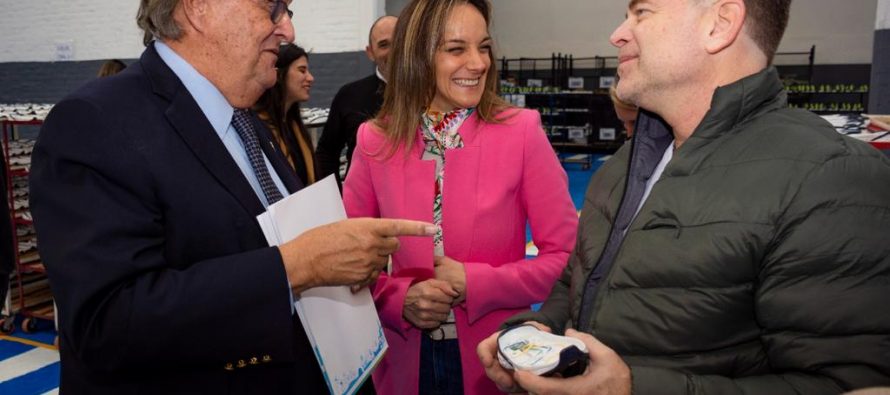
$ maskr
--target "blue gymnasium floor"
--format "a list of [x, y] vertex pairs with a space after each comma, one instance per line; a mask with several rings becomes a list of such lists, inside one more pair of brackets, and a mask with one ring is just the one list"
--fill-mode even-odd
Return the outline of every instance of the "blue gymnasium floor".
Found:
[[[51, 322], [41, 321], [37, 332], [28, 334], [21, 331], [21, 323], [17, 321], [16, 330], [11, 336], [0, 336], [0, 394], [30, 395], [47, 394], [57, 394], [60, 370], [58, 351], [52, 344], [56, 334]], [[564, 166], [568, 174], [570, 194], [577, 209], [580, 210], [589, 179], [607, 157], [594, 157], [591, 168], [584, 170], [580, 164], [568, 163]], [[530, 245], [529, 254], [536, 254], [534, 247]], [[531, 233], [526, 233], [529, 241]]]
[[0, 394], [20, 395], [43, 394], [57, 394], [60, 370], [59, 355], [57, 350], [53, 345], [55, 334], [52, 323], [48, 321], [40, 321], [36, 332], [31, 334], [25, 333], [21, 330], [21, 318], [16, 323], [17, 330], [10, 336], [0, 336]]

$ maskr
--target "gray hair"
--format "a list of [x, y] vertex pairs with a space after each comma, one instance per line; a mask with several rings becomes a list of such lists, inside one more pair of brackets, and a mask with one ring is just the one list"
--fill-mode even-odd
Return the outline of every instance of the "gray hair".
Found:
[[180, 2], [180, 0], [141, 0], [139, 9], [136, 17], [138, 26], [144, 31], [144, 44], [148, 45], [153, 38], [176, 40], [182, 36], [182, 30], [173, 18], [174, 11]]

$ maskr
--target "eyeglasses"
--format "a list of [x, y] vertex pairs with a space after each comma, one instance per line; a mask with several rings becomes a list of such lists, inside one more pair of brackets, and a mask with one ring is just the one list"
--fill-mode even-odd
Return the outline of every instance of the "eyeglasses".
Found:
[[276, 24], [280, 22], [286, 12], [289, 18], [293, 18], [293, 12], [288, 7], [287, 3], [283, 0], [275, 0], [274, 5], [271, 10], [271, 20]]

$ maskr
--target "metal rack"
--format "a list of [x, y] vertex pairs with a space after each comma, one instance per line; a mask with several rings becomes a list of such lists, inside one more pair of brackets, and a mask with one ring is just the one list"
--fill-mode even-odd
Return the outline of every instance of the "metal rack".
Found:
[[[36, 247], [36, 237], [33, 233], [20, 231], [34, 226], [27, 207], [16, 207], [15, 182], [27, 182], [30, 166], [12, 163], [13, 156], [10, 148], [13, 141], [18, 140], [16, 128], [20, 126], [42, 126], [42, 120], [25, 120], [2, 120], [2, 134], [4, 169], [6, 173], [7, 190], [9, 203], [8, 211], [12, 225], [12, 241], [14, 250], [15, 272], [15, 279], [10, 288], [10, 316], [0, 319], [0, 333], [9, 334], [15, 331], [15, 316], [23, 317], [21, 328], [26, 334], [35, 331], [38, 326], [38, 319], [55, 321], [55, 306], [45, 270]], [[35, 250], [22, 251], [19, 247], [21, 243], [30, 241], [35, 244]]]
[[529, 86], [528, 80], [540, 80], [542, 87], [568, 87], [568, 78], [573, 76], [575, 58], [570, 54], [554, 53], [548, 58], [530, 58], [526, 57], [514, 58], [501, 58], [499, 72], [501, 80], [514, 80], [518, 86], [523, 85]]
[[788, 92], [788, 101], [790, 106], [804, 109], [821, 114], [834, 113], [840, 113], [857, 114], [865, 112], [868, 107], [869, 89], [867, 81], [851, 81], [847, 79], [829, 78], [826, 82], [826, 77], [814, 78], [815, 70], [815, 54], [816, 48], [814, 44], [808, 51], [786, 52], [775, 53], [778, 61], [792, 57], [806, 57], [807, 65], [797, 66], [777, 64], [777, 67]]
[[[592, 153], [612, 153], [623, 144], [624, 139], [619, 133], [621, 124], [616, 117], [606, 88], [600, 88], [600, 78], [613, 76], [618, 57], [575, 57], [570, 54], [553, 53], [550, 58], [501, 58], [499, 74], [502, 81], [508, 82], [501, 87], [501, 95], [517, 106], [535, 109], [541, 114], [542, 124], [554, 149], [559, 153], [563, 163], [580, 163], [585, 169], [592, 165]], [[572, 87], [573, 80], [583, 79], [583, 88]], [[530, 86], [529, 81], [540, 82], [540, 86]]]

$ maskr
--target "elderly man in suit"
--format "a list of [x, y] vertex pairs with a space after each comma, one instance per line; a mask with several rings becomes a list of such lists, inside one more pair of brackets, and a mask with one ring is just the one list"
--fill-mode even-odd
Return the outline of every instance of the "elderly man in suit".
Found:
[[406, 221], [348, 220], [314, 229], [277, 247], [269, 247], [255, 218], [270, 204], [303, 187], [272, 145], [268, 132], [247, 109], [276, 79], [274, 66], [280, 42], [294, 40], [288, 0], [142, 0], [137, 18], [141, 27], [155, 38], [138, 61], [119, 75], [91, 82], [59, 103], [47, 119], [32, 157], [32, 206], [43, 256], [59, 308], [62, 371], [61, 388], [65, 393], [115, 394], [146, 393], [320, 393], [328, 391], [304, 331], [291, 308], [292, 297], [309, 288], [328, 285], [364, 285], [373, 282], [399, 244], [398, 235], [427, 235], [436, 231], [430, 224]]

